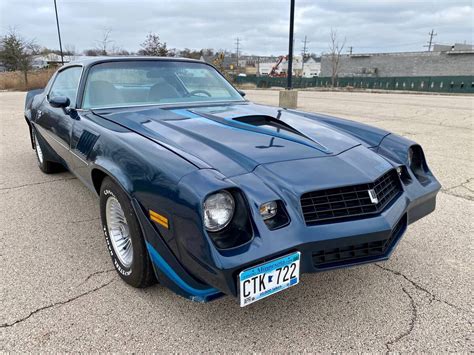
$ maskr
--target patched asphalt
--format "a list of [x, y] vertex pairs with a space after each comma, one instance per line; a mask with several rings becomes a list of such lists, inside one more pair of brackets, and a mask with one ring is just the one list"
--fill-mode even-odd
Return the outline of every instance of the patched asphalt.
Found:
[[[474, 212], [474, 97], [464, 96], [314, 92], [304, 91], [299, 94], [300, 109], [352, 119], [389, 130], [416, 141], [423, 146], [430, 167], [443, 185], [435, 212], [410, 227], [389, 262], [302, 276], [300, 285], [241, 309], [235, 299], [228, 297], [206, 304], [193, 303], [174, 294], [160, 285], [141, 290], [128, 287], [114, 271], [101, 231], [97, 197], [69, 173], [45, 175], [37, 167], [23, 115], [25, 93], [0, 92], [0, 256], [1, 264], [0, 351], [90, 351], [131, 352], [174, 351], [178, 352], [233, 351], [277, 352], [400, 351], [473, 351], [472, 261]], [[249, 90], [246, 97], [256, 102], [277, 105], [278, 91]]]

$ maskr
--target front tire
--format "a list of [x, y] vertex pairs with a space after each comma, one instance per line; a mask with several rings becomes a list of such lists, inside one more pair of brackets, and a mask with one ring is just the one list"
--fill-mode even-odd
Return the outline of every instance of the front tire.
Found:
[[103, 229], [108, 250], [110, 254], [115, 268], [120, 276], [125, 282], [134, 287], [141, 288], [146, 287], [156, 282], [153, 270], [139, 223], [127, 194], [111, 179], [107, 177], [102, 182], [100, 193], [100, 210]]

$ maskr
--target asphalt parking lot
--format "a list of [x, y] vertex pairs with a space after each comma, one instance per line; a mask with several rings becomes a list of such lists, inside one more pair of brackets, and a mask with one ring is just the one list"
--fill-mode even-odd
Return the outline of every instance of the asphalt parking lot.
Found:
[[[71, 174], [45, 175], [38, 170], [23, 116], [24, 92], [0, 92], [0, 256], [1, 264], [0, 351], [137, 351], [215, 352], [232, 351], [280, 352], [395, 351], [473, 351], [473, 280], [474, 142], [474, 97], [391, 94], [306, 92], [299, 95], [300, 109], [349, 118], [384, 128], [419, 142], [424, 148], [430, 167], [443, 185], [436, 212], [411, 226], [389, 262], [303, 276], [300, 285], [242, 309], [234, 299], [227, 297], [208, 304], [197, 304], [181, 298], [159, 285], [143, 290], [133, 289], [122, 282], [114, 270], [103, 239], [99, 219], [98, 199]], [[247, 97], [252, 101], [277, 105], [278, 91], [249, 91]]]

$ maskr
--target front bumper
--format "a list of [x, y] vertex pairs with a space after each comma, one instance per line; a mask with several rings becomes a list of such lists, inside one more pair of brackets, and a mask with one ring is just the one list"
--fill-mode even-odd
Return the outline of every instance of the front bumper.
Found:
[[307, 231], [300, 231], [302, 240], [307, 242], [292, 245], [288, 245], [285, 249], [282, 244], [277, 242], [273, 245], [272, 252], [265, 256], [254, 261], [231, 268], [220, 270], [220, 282], [213, 284], [225, 293], [238, 296], [238, 274], [244, 269], [295, 251], [301, 252], [301, 273], [310, 273], [380, 261], [387, 260], [395, 249], [405, 232], [408, 225], [434, 211], [436, 203], [436, 191], [428, 196], [424, 196], [421, 200], [411, 204], [407, 200], [405, 194], [400, 197], [388, 208], [384, 212], [377, 216], [350, 222], [342, 222], [326, 225], [306, 227]]
[[265, 232], [255, 236], [252, 242], [235, 250], [220, 252], [215, 263], [207, 263], [194, 256], [192, 252], [182, 247], [179, 257], [174, 255], [143, 213], [139, 213], [149, 249], [159, 280], [179, 294], [195, 301], [205, 302], [225, 294], [238, 296], [238, 274], [244, 269], [295, 251], [301, 252], [301, 273], [310, 273], [380, 261], [388, 259], [403, 235], [408, 225], [434, 211], [436, 203], [436, 195], [441, 185], [433, 178], [431, 183], [421, 187], [416, 181], [404, 186], [404, 192], [378, 215], [362, 219], [314, 226], [307, 226], [298, 219], [298, 211], [288, 211], [292, 221], [288, 226], [272, 232], [257, 224], [257, 230]]

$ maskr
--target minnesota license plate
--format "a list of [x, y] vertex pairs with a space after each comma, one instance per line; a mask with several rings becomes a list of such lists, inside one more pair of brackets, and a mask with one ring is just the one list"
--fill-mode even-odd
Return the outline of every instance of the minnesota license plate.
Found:
[[239, 275], [240, 289], [240, 306], [243, 307], [273, 294], [274, 294], [299, 283], [300, 263], [300, 252], [296, 252], [289, 255], [276, 259], [242, 271]]

